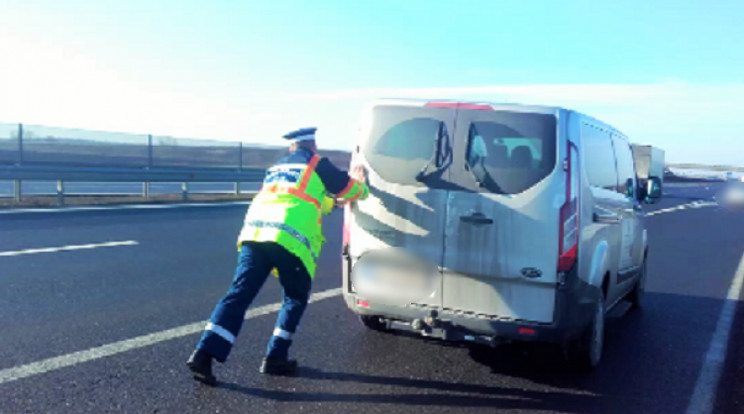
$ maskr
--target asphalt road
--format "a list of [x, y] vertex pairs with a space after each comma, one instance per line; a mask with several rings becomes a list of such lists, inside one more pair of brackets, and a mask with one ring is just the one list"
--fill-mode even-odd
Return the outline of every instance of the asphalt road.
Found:
[[[245, 206], [94, 210], [81, 212], [0, 214], [0, 399], [0, 413], [28, 413], [343, 412], [438, 412], [685, 413], [695, 388], [728, 291], [744, 252], [744, 214], [693, 201], [712, 199], [716, 185], [682, 184], [666, 186], [666, 199], [646, 210], [658, 212], [648, 218], [650, 258], [645, 308], [608, 321], [605, 353], [600, 367], [592, 373], [577, 372], [564, 363], [559, 350], [549, 346], [509, 345], [494, 349], [454, 345], [407, 336], [372, 332], [362, 326], [337, 295], [310, 304], [291, 351], [303, 366], [296, 378], [265, 377], [256, 372], [277, 315], [269, 310], [247, 320], [227, 364], [216, 366], [220, 386], [211, 389], [192, 380], [183, 364], [200, 335], [189, 332], [143, 345], [141, 337], [205, 320], [230, 282], [236, 257], [235, 243]], [[334, 214], [325, 221], [326, 243], [313, 291], [321, 292], [340, 287], [340, 214]], [[735, 412], [743, 407], [736, 402], [741, 377], [744, 335], [733, 334], [715, 412]], [[4, 251], [128, 241], [137, 243], [120, 246], [2, 256]], [[277, 281], [269, 280], [254, 306], [277, 303], [281, 295]], [[17, 379], [2, 376], [24, 364], [39, 370]], [[91, 349], [101, 346], [112, 353], [100, 358]], [[61, 356], [56, 362], [33, 363]]]

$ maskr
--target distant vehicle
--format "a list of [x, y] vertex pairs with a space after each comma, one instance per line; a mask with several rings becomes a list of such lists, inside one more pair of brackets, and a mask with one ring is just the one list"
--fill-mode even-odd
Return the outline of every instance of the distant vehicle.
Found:
[[605, 313], [625, 298], [639, 307], [643, 296], [648, 252], [646, 231], [639, 201], [655, 201], [660, 195], [661, 177], [649, 177], [650, 191], [637, 185], [631, 148], [625, 135], [610, 126], [578, 112], [554, 107], [415, 101], [384, 101], [374, 104], [364, 121], [352, 163], [361, 163], [369, 169], [370, 197], [347, 208], [344, 224], [343, 289], [345, 301], [367, 327], [378, 330], [403, 329], [440, 339], [495, 344], [503, 340], [542, 341], [562, 344], [570, 361], [585, 367], [596, 367], [602, 355]]
[[636, 173], [641, 182], [641, 184], [645, 186], [650, 176], [657, 177], [661, 180], [661, 184], [663, 187], [663, 180], [665, 173], [665, 154], [662, 149], [648, 145], [638, 145], [634, 144], [632, 147], [633, 155], [635, 162]]
[[732, 181], [726, 185], [719, 195], [716, 198], [722, 206], [732, 209], [744, 209], [744, 177], [739, 181]]

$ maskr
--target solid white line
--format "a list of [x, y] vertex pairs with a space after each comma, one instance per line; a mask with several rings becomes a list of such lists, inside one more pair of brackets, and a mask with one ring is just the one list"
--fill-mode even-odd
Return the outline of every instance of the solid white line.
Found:
[[69, 251], [91, 249], [106, 247], [131, 246], [140, 244], [136, 241], [131, 240], [127, 241], [121, 241], [92, 244], [80, 245], [70, 245], [66, 246], [45, 248], [27, 249], [15, 251], [10, 251], [0, 252], [0, 257], [17, 256], [29, 254], [46, 253], [65, 251]]
[[92, 211], [124, 210], [133, 209], [169, 209], [189, 207], [212, 207], [242, 205], [249, 205], [251, 201], [236, 201], [234, 202], [191, 203], [163, 204], [138, 204], [126, 205], [104, 206], [88, 206], [74, 207], [52, 208], [36, 208], [16, 209], [0, 210], [0, 215], [27, 213], [60, 213], [69, 212]]
[[[95, 360], [152, 345], [169, 340], [179, 338], [198, 333], [204, 330], [206, 321], [193, 323], [170, 329], [96, 347], [81, 351], [50, 358], [20, 366], [0, 370], [0, 384], [6, 383]], [[249, 319], [277, 312], [281, 307], [282, 303], [275, 303], [252, 309], [246, 312], [245, 319]], [[340, 295], [342, 288], [334, 288], [311, 295], [309, 302], [315, 302]]]
[[708, 201], [701, 200], [679, 205], [673, 207], [652, 211], [644, 215], [648, 216], [652, 216], [665, 213], [684, 210], [694, 208], [710, 207], [717, 206], [719, 203]]
[[740, 293], [744, 284], [744, 255], [743, 255], [719, 316], [716, 328], [708, 350], [705, 356], [703, 365], [687, 410], [687, 414], [708, 414], [713, 412], [717, 388], [721, 377], [726, 357], [728, 344]]

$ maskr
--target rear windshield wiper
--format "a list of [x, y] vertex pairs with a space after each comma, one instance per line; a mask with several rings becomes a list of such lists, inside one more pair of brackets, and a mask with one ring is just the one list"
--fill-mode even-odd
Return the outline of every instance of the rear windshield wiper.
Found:
[[[434, 142], [434, 148], [433, 155], [427, 162], [421, 170], [417, 173], [416, 178], [417, 181], [423, 181], [428, 175], [427, 173], [432, 164], [439, 169], [442, 165], [441, 146], [443, 138], [446, 136], [446, 127], [444, 122], [440, 122]], [[430, 174], [432, 174], [439, 170], [436, 170]]]

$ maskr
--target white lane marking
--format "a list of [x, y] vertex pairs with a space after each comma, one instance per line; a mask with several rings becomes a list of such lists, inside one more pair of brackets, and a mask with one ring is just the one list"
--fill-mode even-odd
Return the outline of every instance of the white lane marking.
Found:
[[708, 349], [687, 410], [687, 414], [708, 414], [713, 412], [716, 394], [722, 373], [727, 353], [728, 342], [737, 308], [739, 295], [744, 284], [744, 255], [743, 255], [727, 295], [727, 299], [724, 303], [719, 316], [715, 331]]
[[[202, 321], [129, 339], [116, 342], [80, 351], [46, 359], [15, 367], [0, 370], [0, 384], [6, 383], [95, 360], [156, 344], [162, 342], [195, 334], [204, 330], [206, 321]], [[282, 303], [274, 303], [252, 309], [246, 312], [245, 319], [250, 319], [276, 312], [281, 308]], [[312, 294], [309, 302], [315, 302], [340, 295], [342, 288], [335, 288]]]
[[129, 246], [138, 245], [139, 243], [133, 240], [121, 241], [92, 244], [78, 245], [72, 245], [57, 247], [42, 248], [18, 250], [19, 251], [10, 251], [0, 252], [0, 257], [15, 256], [30, 254], [59, 252], [62, 251], [67, 251], [82, 250], [108, 247]]
[[156, 204], [140, 204], [126, 205], [104, 206], [65, 207], [61, 208], [33, 208], [0, 210], [0, 215], [27, 213], [60, 213], [69, 212], [92, 211], [122, 210], [133, 209], [169, 209], [189, 207], [212, 207], [242, 205], [249, 205], [251, 201], [237, 201], [235, 202], [199, 203]]
[[701, 200], [685, 204], [678, 205], [673, 207], [652, 211], [644, 215], [650, 216], [689, 209], [694, 209], [698, 208], [718, 206], [718, 203], [710, 201], [705, 201]]

